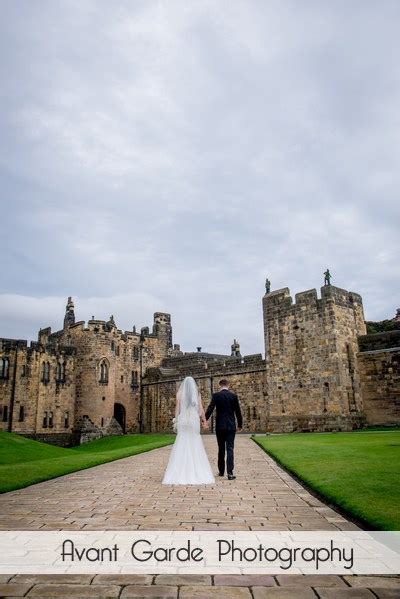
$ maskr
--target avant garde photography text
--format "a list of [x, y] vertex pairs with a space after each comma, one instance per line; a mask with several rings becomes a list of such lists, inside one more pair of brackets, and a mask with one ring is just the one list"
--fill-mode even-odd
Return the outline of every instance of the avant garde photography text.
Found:
[[[279, 563], [279, 567], [283, 570], [287, 570], [296, 564], [304, 563], [313, 564], [317, 571], [319, 566], [328, 562], [343, 563], [343, 567], [350, 570], [353, 566], [354, 560], [354, 550], [350, 547], [336, 547], [332, 539], [326, 546], [268, 547], [261, 543], [254, 546], [245, 546], [237, 544], [234, 540], [216, 539], [216, 557], [220, 564], [250, 563], [252, 562], [268, 564]], [[176, 547], [166, 546], [154, 546], [148, 539], [137, 539], [130, 545], [130, 555], [135, 562], [146, 563], [201, 563], [207, 559], [207, 554], [204, 548], [195, 544], [190, 540]], [[61, 556], [63, 562], [119, 562], [121, 549], [116, 542], [113, 546], [100, 547], [91, 547], [77, 546], [71, 539], [67, 539], [62, 543]]]

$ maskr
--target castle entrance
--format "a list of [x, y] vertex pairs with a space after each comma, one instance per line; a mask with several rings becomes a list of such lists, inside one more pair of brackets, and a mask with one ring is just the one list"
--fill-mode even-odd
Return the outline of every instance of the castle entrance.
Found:
[[125, 434], [126, 412], [125, 408], [122, 404], [118, 403], [114, 403], [114, 416], [115, 420], [119, 423], [123, 430], [124, 435]]

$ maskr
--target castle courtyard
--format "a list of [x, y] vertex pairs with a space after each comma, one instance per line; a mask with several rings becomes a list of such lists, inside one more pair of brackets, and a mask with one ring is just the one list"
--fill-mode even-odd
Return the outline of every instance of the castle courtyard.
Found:
[[[163, 486], [161, 482], [171, 448], [166, 447], [73, 473], [0, 496], [0, 530], [278, 530], [357, 530], [357, 526], [313, 496], [283, 470], [246, 435], [236, 437], [235, 465], [236, 481], [217, 478], [215, 485], [198, 487]], [[68, 575], [7, 575], [0, 575], [0, 596], [59, 597], [219, 597], [242, 598], [285, 597], [332, 599], [337, 597], [368, 598], [392, 598], [400, 596], [400, 577], [263, 575], [244, 576], [236, 575], [196, 575], [188, 576], [166, 575], [95, 575], [90, 574]], [[213, 469], [216, 473], [216, 439], [206, 434], [203, 438]]]

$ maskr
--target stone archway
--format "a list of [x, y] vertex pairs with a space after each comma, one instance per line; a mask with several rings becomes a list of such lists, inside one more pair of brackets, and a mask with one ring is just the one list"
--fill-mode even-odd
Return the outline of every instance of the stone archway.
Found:
[[120, 425], [122, 428], [124, 434], [125, 434], [126, 422], [126, 412], [125, 408], [122, 404], [118, 403], [114, 403], [114, 413], [113, 415], [115, 419]]

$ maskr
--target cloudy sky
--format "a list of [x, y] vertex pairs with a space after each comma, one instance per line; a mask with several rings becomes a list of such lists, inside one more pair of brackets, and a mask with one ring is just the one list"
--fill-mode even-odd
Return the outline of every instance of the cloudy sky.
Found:
[[108, 318], [112, 312], [120, 329], [151, 325], [154, 311], [169, 311], [173, 317], [174, 339], [187, 352], [199, 345], [206, 351], [227, 352], [236, 336], [244, 353], [263, 352], [261, 300], [267, 275], [274, 289], [288, 286], [293, 293], [323, 285], [323, 271], [330, 266], [334, 285], [362, 293], [367, 320], [391, 318], [400, 304], [399, 266], [400, 114], [400, 2], [384, 0], [220, 0], [2, 0], [0, 34], [0, 115], [1, 245], [0, 336], [35, 339], [39, 327], [61, 328], [67, 295], [74, 296], [77, 319]]

